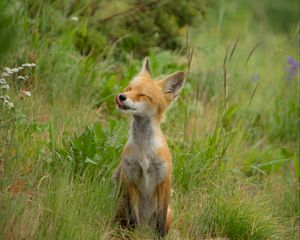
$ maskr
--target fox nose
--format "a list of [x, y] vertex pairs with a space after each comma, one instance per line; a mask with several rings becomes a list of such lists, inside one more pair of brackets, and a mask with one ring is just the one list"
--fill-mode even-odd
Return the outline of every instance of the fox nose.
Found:
[[121, 102], [125, 101], [126, 99], [126, 95], [124, 94], [119, 94], [118, 97]]

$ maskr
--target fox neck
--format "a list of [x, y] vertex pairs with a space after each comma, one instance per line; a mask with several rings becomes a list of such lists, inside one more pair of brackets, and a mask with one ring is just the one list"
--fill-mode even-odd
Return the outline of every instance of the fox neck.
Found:
[[159, 144], [160, 146], [161, 141], [161, 137], [162, 133], [159, 124], [160, 123], [152, 118], [147, 117], [133, 116], [133, 118], [131, 128], [131, 135], [130, 137], [134, 144], [138, 145], [141, 150], [145, 150], [158, 147]]

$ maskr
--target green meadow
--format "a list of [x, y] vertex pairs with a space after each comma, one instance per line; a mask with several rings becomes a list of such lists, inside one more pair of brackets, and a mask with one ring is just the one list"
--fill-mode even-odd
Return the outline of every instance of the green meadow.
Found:
[[155, 234], [151, 230], [139, 228], [133, 231], [122, 230], [112, 222], [118, 199], [117, 190], [111, 177], [120, 160], [120, 155], [128, 135], [130, 118], [116, 111], [115, 97], [138, 72], [144, 57], [149, 56], [153, 74], [156, 78], [182, 69], [187, 72], [186, 84], [180, 96], [168, 111], [166, 119], [162, 126], [173, 156], [173, 170], [172, 203], [174, 210], [174, 224], [166, 239], [225, 239], [229, 240], [252, 239], [259, 240], [263, 239], [294, 240], [299, 239], [300, 229], [299, 184], [300, 179], [299, 158], [299, 1], [269, 0], [263, 1], [233, 0], [155, 1], [118, 0], [114, 1], [78, 0], [74, 1], [38, 0], [13, 1], [1, 0], [0, 5], [0, 224], [0, 239], [155, 239]]

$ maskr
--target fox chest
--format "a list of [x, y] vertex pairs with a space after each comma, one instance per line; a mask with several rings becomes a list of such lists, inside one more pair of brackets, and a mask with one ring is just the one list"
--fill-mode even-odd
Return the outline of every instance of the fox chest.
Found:
[[127, 157], [123, 158], [123, 171], [128, 181], [135, 184], [137, 186], [141, 193], [149, 194], [153, 193], [157, 186], [164, 180], [167, 175], [168, 170], [166, 162], [161, 158], [153, 153], [149, 152], [151, 153], [145, 154], [137, 153]]

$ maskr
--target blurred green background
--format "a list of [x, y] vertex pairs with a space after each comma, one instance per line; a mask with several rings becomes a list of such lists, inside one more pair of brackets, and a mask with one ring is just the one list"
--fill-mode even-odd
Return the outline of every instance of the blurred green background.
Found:
[[138, 72], [143, 58], [149, 55], [154, 77], [180, 70], [189, 72], [185, 88], [178, 100], [169, 111], [162, 127], [167, 136], [174, 163], [172, 200], [175, 212], [174, 225], [167, 239], [298, 239], [300, 230], [299, 185], [300, 176], [299, 163], [299, 3], [295, 0], [267, 0], [263, 1], [239, 0], [147, 1], [127, 0], [121, 1], [71, 0], [67, 1], [41, 0], [1, 0], [0, 5], [0, 160], [0, 239], [119, 239], [127, 235], [132, 239], [153, 239], [154, 233], [147, 229], [138, 229], [132, 232], [121, 231], [112, 221], [117, 201], [111, 176], [119, 161], [119, 157], [128, 135], [128, 120], [116, 111], [114, 98]]

